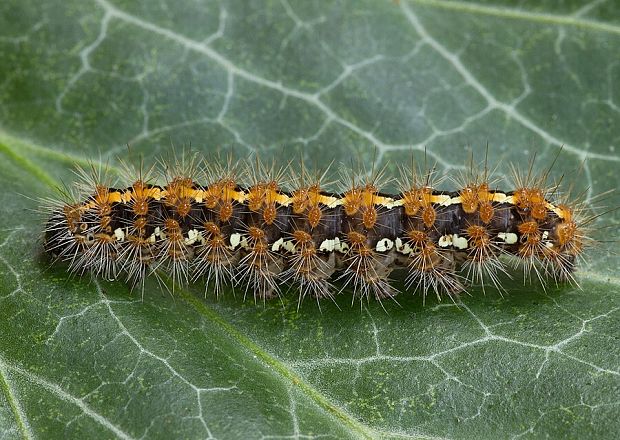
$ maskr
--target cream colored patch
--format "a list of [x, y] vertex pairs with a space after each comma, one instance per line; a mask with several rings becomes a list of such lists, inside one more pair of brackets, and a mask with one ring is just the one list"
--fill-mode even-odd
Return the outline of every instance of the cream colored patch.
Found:
[[342, 241], [341, 242], [337, 236], [335, 239], [334, 250], [342, 253], [346, 253], [349, 251], [350, 247], [348, 243]]
[[230, 248], [231, 250], [235, 250], [237, 246], [239, 246], [242, 237], [241, 234], [237, 233], [232, 233], [229, 240], [230, 242]]
[[392, 249], [394, 245], [393, 241], [387, 238], [382, 238], [384, 239], [379, 240], [376, 245], [376, 251], [380, 252], [384, 252], [388, 251]]
[[401, 253], [408, 255], [413, 254], [414, 250], [410, 245], [409, 243], [404, 243]]
[[198, 235], [196, 239], [196, 241], [203, 245], [207, 242], [206, 238], [203, 236], [202, 232], [199, 231]]
[[283, 241], [282, 246], [283, 249], [293, 254], [297, 253], [297, 249], [293, 240], [289, 240], [287, 241]]
[[280, 238], [272, 244], [271, 250], [274, 252], [279, 252], [280, 248], [283, 244], [284, 243], [284, 239], [282, 238]]
[[549, 248], [553, 248], [554, 245], [552, 241], [548, 240], [549, 234], [549, 232], [548, 231], [544, 231], [542, 235], [542, 239], [544, 243], [545, 247]]
[[187, 232], [188, 236], [184, 239], [184, 243], [187, 245], [191, 245], [195, 244], [195, 242], [199, 240], [200, 235], [199, 231], [195, 230], [196, 229], [192, 229]]
[[401, 239], [397, 237], [395, 241], [396, 251], [405, 255], [413, 254], [413, 250], [409, 244], [410, 243], [404, 242]]
[[402, 250], [403, 244], [402, 240], [398, 237], [395, 240], [395, 242], [396, 250], [400, 252]]
[[444, 235], [439, 238], [438, 245], [443, 248], [444, 247], [448, 247], [453, 245], [452, 235], [450, 234], [446, 235]]
[[114, 234], [117, 240], [117, 241], [121, 241], [121, 242], [125, 240], [125, 233], [122, 228], [116, 228], [118, 229], [114, 230]]
[[335, 245], [337, 238], [333, 239], [327, 239], [322, 242], [319, 247], [319, 251], [333, 252], [335, 248]]
[[453, 246], [457, 248], [458, 249], [467, 249], [468, 245], [468, 241], [465, 237], [461, 237], [457, 234], [453, 234]]
[[501, 240], [510, 245], [514, 244], [518, 241], [518, 237], [517, 234], [513, 233], [508, 233], [500, 232], [502, 233], [498, 233], [497, 237]]

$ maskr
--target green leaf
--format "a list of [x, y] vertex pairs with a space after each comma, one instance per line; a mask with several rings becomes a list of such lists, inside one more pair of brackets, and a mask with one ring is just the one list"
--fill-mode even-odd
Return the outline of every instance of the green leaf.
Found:
[[[617, 2], [544, 2], [514, 10], [512, 2], [367, 1], [178, 2], [56, 0], [47, 2], [10, 0], [0, 3], [0, 225], [0, 435], [4, 438], [197, 438], [330, 437], [334, 438], [421, 437], [473, 438], [524, 437], [614, 438], [620, 430], [620, 283], [616, 247], [619, 213], [608, 213], [597, 220], [597, 237], [610, 242], [590, 251], [578, 274], [582, 289], [522, 284], [519, 275], [505, 281], [507, 296], [474, 288], [459, 306], [403, 291], [396, 302], [353, 304], [348, 291], [334, 303], [305, 301], [298, 310], [295, 292], [263, 306], [230, 294], [217, 301], [198, 284], [171, 294], [150, 280], [143, 300], [122, 283], [71, 277], [42, 256], [38, 197], [52, 196], [54, 185], [72, 180], [71, 164], [102, 160], [117, 168], [119, 156], [135, 160], [142, 154], [147, 163], [186, 144], [203, 153], [233, 149], [242, 157], [254, 151], [282, 165], [301, 156], [309, 163], [372, 163], [374, 155], [394, 175], [397, 164], [428, 155], [442, 173], [455, 177], [471, 154], [483, 159], [486, 146], [500, 186], [510, 186], [508, 161], [524, 168], [536, 151], [538, 172], [556, 159], [551, 178], [563, 175], [588, 197], [619, 187], [620, 97], [620, 10]], [[619, 205], [613, 197], [602, 205]]]

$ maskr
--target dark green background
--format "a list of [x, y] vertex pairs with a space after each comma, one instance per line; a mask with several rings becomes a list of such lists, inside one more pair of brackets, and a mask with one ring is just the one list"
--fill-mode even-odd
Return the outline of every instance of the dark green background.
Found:
[[[371, 163], [375, 154], [391, 175], [399, 162], [423, 159], [425, 146], [441, 173], [457, 174], [472, 151], [481, 160], [487, 145], [501, 187], [510, 187], [509, 161], [523, 168], [538, 151], [537, 170], [545, 169], [563, 144], [551, 178], [563, 175], [588, 197], [619, 187], [620, 143], [620, 9], [615, 1], [574, 2], [488, 1], [461, 3], [432, 1], [112, 1], [7, 1], [0, 3], [0, 429], [1, 438], [319, 438], [403, 437], [482, 438], [534, 437], [615, 438], [620, 429], [620, 306], [617, 245], [618, 212], [605, 215], [597, 223], [596, 237], [609, 242], [592, 250], [577, 274], [583, 290], [521, 284], [520, 275], [506, 282], [507, 296], [474, 288], [459, 307], [403, 292], [394, 303], [351, 305], [350, 292], [339, 297], [340, 311], [333, 303], [306, 301], [298, 312], [294, 293], [263, 306], [232, 297], [203, 299], [203, 284], [177, 290], [174, 298], [152, 281], [142, 301], [123, 284], [72, 278], [42, 258], [37, 197], [53, 196], [55, 184], [72, 181], [72, 164], [103, 161], [115, 169], [131, 144], [131, 160], [143, 154], [147, 162], [187, 144], [199, 152], [234, 150], [239, 158], [255, 152], [282, 165], [301, 156], [314, 165]], [[598, 205], [619, 206], [615, 195]]]

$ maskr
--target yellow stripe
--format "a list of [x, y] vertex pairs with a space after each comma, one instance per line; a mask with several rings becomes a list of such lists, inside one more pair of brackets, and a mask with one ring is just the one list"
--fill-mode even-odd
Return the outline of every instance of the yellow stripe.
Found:
[[[444, 206], [449, 206], [462, 203], [461, 196], [453, 197], [443, 194], [430, 195], [430, 202], [435, 205]], [[108, 194], [108, 203], [122, 203], [127, 204], [134, 198], [132, 190], [129, 189], [125, 191], [113, 191]], [[403, 198], [395, 198], [383, 196], [374, 196], [374, 206], [382, 206], [391, 209], [396, 207], [403, 206], [404, 202]], [[343, 198], [321, 194], [318, 197], [318, 202], [330, 208], [334, 208], [343, 204]], [[167, 199], [168, 193], [165, 189], [157, 187], [152, 187], [145, 191], [145, 196], [157, 200]], [[502, 192], [492, 192], [491, 202], [515, 205], [515, 200], [513, 196], [509, 196]], [[281, 206], [288, 206], [292, 203], [293, 198], [284, 193], [276, 193], [273, 197], [275, 202]], [[201, 204], [208, 194], [206, 190], [197, 189], [189, 191], [187, 195]], [[553, 212], [561, 219], [565, 219], [568, 215], [563, 208], [558, 207], [550, 202], [546, 202], [545, 206], [548, 210]], [[233, 200], [242, 204], [248, 200], [249, 193], [242, 191], [231, 191]], [[82, 211], [98, 207], [94, 200], [88, 200], [81, 208]]]
[[512, 196], [508, 196], [504, 193], [500, 192], [492, 193], [492, 195], [491, 202], [504, 203], [508, 203], [513, 204], [513, 198]]
[[450, 198], [450, 196], [446, 195], [431, 195], [430, 200], [431, 203], [436, 204], [443, 206], [448, 206], [453, 204], [460, 203], [460, 197]]
[[553, 211], [561, 219], [565, 219], [566, 215], [563, 209], [560, 208], [548, 202], [547, 201], [545, 205], [547, 209]]

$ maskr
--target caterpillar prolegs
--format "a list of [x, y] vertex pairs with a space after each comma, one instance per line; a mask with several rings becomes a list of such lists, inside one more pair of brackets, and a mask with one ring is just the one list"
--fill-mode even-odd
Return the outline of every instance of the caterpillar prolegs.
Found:
[[557, 185], [547, 183], [548, 172], [536, 177], [530, 168], [524, 172], [514, 171], [514, 188], [507, 192], [495, 188], [486, 167], [473, 166], [458, 180], [454, 192], [435, 189], [437, 178], [434, 170], [417, 171], [415, 166], [401, 168], [397, 194], [385, 194], [383, 172], [357, 175], [345, 171], [338, 188], [324, 183], [324, 175], [311, 173], [304, 169], [269, 167], [259, 161], [237, 164], [205, 160], [196, 154], [144, 171], [125, 166], [121, 185], [113, 181], [101, 167], [77, 170], [78, 182], [67, 190], [62, 200], [50, 200], [44, 240], [45, 250], [55, 258], [67, 262], [70, 273], [90, 273], [108, 279], [125, 279], [134, 287], [151, 274], [168, 274], [175, 283], [187, 284], [205, 278], [207, 290], [219, 295], [227, 283], [243, 289], [245, 294], [261, 300], [282, 295], [284, 286], [291, 286], [302, 297], [328, 298], [347, 288], [360, 298], [393, 298], [398, 292], [389, 280], [394, 269], [404, 272], [406, 290], [453, 297], [466, 290], [469, 283], [489, 284], [502, 290], [499, 275], [511, 268], [510, 258], [523, 266], [526, 279], [535, 276], [543, 282], [575, 282], [574, 273], [577, 260], [592, 240], [586, 234], [593, 217], [585, 216], [583, 204], [561, 197]]

